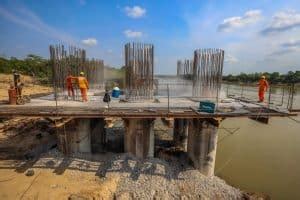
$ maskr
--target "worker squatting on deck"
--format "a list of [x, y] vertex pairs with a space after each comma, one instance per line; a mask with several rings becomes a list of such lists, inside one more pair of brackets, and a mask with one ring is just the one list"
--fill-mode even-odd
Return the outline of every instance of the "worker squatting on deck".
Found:
[[262, 102], [264, 101], [264, 97], [265, 93], [267, 90], [269, 86], [269, 85], [265, 77], [266, 76], [261, 76], [261, 80], [260, 78], [258, 85], [259, 89], [258, 91], [259, 101], [257, 102]]

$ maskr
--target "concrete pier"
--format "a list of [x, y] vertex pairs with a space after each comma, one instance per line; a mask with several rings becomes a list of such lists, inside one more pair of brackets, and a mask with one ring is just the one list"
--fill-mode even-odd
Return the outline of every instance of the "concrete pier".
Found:
[[154, 130], [153, 132], [154, 119], [124, 119], [125, 130], [124, 141], [124, 148], [125, 152], [130, 153], [140, 158], [153, 157], [154, 155]]
[[104, 126], [105, 124], [104, 119], [100, 118], [91, 119], [81, 118], [76, 118], [78, 119], [73, 119], [69, 121], [60, 127], [59, 126], [58, 136], [59, 148], [63, 153], [67, 154], [80, 152], [81, 153], [96, 153], [104, 151], [105, 141], [105, 133]]
[[188, 133], [188, 124], [189, 120], [187, 119], [175, 119], [174, 121], [173, 136], [174, 144], [177, 148], [181, 149], [186, 152], [187, 151]]
[[91, 119], [90, 124], [91, 131], [90, 129], [91, 137], [91, 152], [94, 153], [100, 153], [105, 152], [106, 139], [106, 135], [105, 126], [106, 122], [105, 122], [104, 118], [97, 118], [95, 119]]
[[189, 158], [192, 160], [194, 167], [206, 176], [210, 176], [214, 175], [215, 162], [216, 158], [217, 140], [217, 128], [220, 123], [212, 118], [208, 119], [194, 119], [189, 123], [188, 144], [187, 150]]

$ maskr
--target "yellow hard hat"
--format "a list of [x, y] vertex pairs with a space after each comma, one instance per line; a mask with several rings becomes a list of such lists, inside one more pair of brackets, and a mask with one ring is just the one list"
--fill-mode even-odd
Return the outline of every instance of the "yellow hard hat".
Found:
[[80, 75], [84, 75], [84, 72], [80, 72]]
[[265, 76], [261, 76], [262, 79], [265, 79]]

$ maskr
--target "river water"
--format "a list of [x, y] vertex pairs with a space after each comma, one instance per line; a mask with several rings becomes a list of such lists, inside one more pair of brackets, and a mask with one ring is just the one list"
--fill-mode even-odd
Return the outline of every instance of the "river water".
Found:
[[[271, 118], [268, 125], [245, 118], [226, 119], [220, 124], [215, 173], [220, 177], [230, 184], [249, 192], [260, 192], [271, 196], [272, 199], [300, 199], [300, 116], [292, 118], [299, 121], [299, 123], [289, 118], [275, 117]], [[170, 96], [187, 96], [191, 95], [191, 83], [186, 83], [172, 79], [165, 78], [159, 79], [160, 95], [165, 95], [166, 85], [168, 85], [170, 92]], [[223, 85], [221, 93], [223, 97], [225, 93], [241, 95], [245, 97], [257, 99], [257, 88], [253, 87], [245, 87], [242, 92], [241, 86], [232, 86]], [[286, 89], [284, 98], [282, 98], [282, 88], [276, 88], [271, 91], [271, 100], [274, 102], [272, 106], [278, 106], [284, 103], [281, 107], [286, 108], [287, 100], [287, 94]], [[300, 108], [300, 88], [296, 94], [294, 105], [295, 108]], [[232, 132], [238, 130], [232, 134], [227, 131]], [[266, 95], [267, 100], [269, 95]]]
[[[298, 120], [297, 122], [289, 118], [285, 118], [275, 117], [271, 118], [268, 125], [262, 124], [249, 119], [227, 119], [222, 122], [219, 131], [219, 140], [216, 161], [216, 175], [222, 178], [232, 185], [248, 191], [261, 192], [270, 195], [272, 199], [300, 199], [300, 116], [292, 118]], [[300, 96], [299, 89], [295, 96], [294, 107], [300, 109]], [[279, 88], [273, 92], [278, 94], [278, 100], [277, 104], [281, 104], [280, 91], [283, 91]], [[240, 128], [236, 133], [232, 134], [222, 128], [227, 128], [231, 131], [236, 130], [230, 128]], [[249, 91], [253, 91], [252, 87]], [[247, 93], [247, 89], [243, 92]]]

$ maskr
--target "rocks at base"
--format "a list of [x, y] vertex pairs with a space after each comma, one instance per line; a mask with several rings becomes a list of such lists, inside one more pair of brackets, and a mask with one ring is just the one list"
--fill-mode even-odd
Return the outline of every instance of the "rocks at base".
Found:
[[33, 176], [35, 173], [33, 169], [28, 169], [25, 174], [27, 176]]

